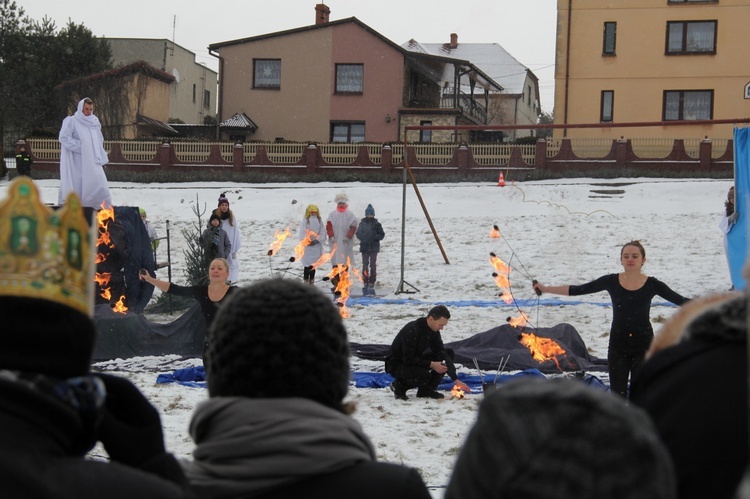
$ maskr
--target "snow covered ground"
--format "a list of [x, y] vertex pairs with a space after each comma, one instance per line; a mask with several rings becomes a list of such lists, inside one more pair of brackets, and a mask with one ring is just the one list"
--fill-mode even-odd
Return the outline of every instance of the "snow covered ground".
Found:
[[[510, 275], [514, 297], [524, 300], [533, 298], [529, 276], [545, 284], [576, 284], [619, 270], [620, 245], [637, 238], [647, 247], [645, 274], [656, 276], [682, 295], [695, 296], [728, 289], [730, 284], [718, 223], [730, 180], [639, 179], [579, 179], [509, 183], [504, 187], [471, 183], [419, 185], [419, 190], [447, 258], [446, 263], [412, 186], [406, 186], [403, 286], [401, 277], [402, 185], [357, 183], [273, 184], [210, 183], [180, 184], [138, 184], [114, 182], [110, 185], [115, 205], [139, 206], [147, 210], [149, 219], [163, 236], [166, 220], [170, 221], [174, 281], [184, 283], [181, 229], [195, 221], [192, 206], [215, 208], [220, 192], [226, 192], [243, 234], [241, 284], [268, 277], [301, 278], [301, 265], [288, 262], [297, 240], [288, 239], [275, 257], [266, 256], [275, 232], [290, 227], [294, 234], [307, 204], [318, 204], [324, 217], [334, 208], [335, 193], [347, 192], [353, 212], [361, 218], [368, 203], [373, 205], [386, 233], [378, 261], [378, 300], [349, 300], [350, 317], [345, 321], [352, 343], [389, 343], [405, 323], [422, 316], [435, 304], [446, 303], [453, 316], [442, 337], [447, 342], [469, 337], [518, 316], [518, 310], [500, 301], [488, 256], [493, 252], [514, 268]], [[417, 467], [436, 498], [441, 496], [466, 433], [474, 421], [482, 394], [440, 401], [411, 398], [406, 402], [396, 401], [388, 389], [352, 389], [348, 397], [359, 405], [355, 416], [374, 443], [380, 460]], [[161, 411], [168, 450], [189, 459], [193, 445], [186, 429], [194, 407], [208, 396], [204, 389], [155, 383], [157, 375], [201, 361], [167, 356], [101, 362], [95, 367], [131, 378]], [[524, 309], [534, 324], [544, 328], [564, 321], [576, 327], [592, 355], [605, 358], [611, 310], [606, 293], [580, 297], [584, 304], [559, 305], [559, 297], [541, 297], [540, 306]], [[655, 327], [677, 309], [656, 299], [650, 315]], [[44, 201], [56, 203], [58, 180], [39, 181]], [[351, 358], [354, 371], [382, 371], [382, 363]], [[503, 238], [489, 238], [493, 225], [498, 225]], [[458, 370], [476, 375], [472, 365]], [[0, 194], [4, 194], [8, 182], [1, 182]], [[415, 291], [396, 295], [395, 290]]]

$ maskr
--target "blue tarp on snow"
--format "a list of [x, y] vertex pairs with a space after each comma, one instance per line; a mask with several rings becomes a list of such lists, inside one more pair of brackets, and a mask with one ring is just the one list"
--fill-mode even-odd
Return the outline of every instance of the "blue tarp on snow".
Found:
[[750, 203], [750, 128], [734, 128], [734, 164], [735, 186], [735, 209], [739, 215], [734, 226], [727, 235], [727, 247], [731, 280], [735, 289], [746, 290], [746, 282], [742, 275], [742, 270], [748, 254], [747, 230], [750, 219], [745, 212]]
[[[483, 393], [483, 383], [492, 384], [499, 384], [522, 377], [546, 377], [543, 373], [536, 369], [529, 369], [512, 374], [486, 374], [482, 376], [458, 373], [458, 379], [468, 385], [474, 394]], [[204, 366], [196, 366], [177, 370], [170, 374], [159, 374], [156, 382], [160, 384], [171, 383], [178, 383], [184, 386], [206, 388]], [[394, 379], [390, 374], [379, 372], [353, 372], [352, 377], [353, 385], [358, 388], [384, 388], [389, 386]], [[583, 383], [606, 390], [608, 386], [595, 376], [588, 374], [580, 378]], [[453, 385], [453, 381], [446, 377], [438, 387], [439, 390], [450, 391]]]

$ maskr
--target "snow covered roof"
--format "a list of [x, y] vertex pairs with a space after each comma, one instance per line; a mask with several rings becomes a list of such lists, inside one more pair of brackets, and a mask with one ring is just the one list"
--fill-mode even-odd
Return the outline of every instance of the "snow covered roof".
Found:
[[226, 120], [222, 121], [219, 126], [222, 128], [238, 128], [240, 129], [245, 128], [250, 129], [254, 131], [258, 129], [258, 126], [244, 113], [236, 113], [231, 117]]
[[[420, 43], [412, 39], [401, 45], [405, 49], [412, 52], [452, 58], [469, 61], [504, 88], [506, 93], [519, 94], [524, 91], [524, 85], [527, 73], [533, 73], [506, 51], [503, 47], [496, 43], [458, 43], [452, 48], [450, 44], [434, 43]], [[453, 73], [444, 75], [446, 81], [453, 83]]]

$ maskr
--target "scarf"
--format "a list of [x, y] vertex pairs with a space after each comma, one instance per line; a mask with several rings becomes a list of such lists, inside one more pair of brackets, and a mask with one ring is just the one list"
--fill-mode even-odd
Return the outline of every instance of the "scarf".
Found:
[[192, 462], [183, 462], [187, 478], [199, 493], [211, 498], [255, 496], [316, 476], [333, 472], [363, 461], [375, 461], [375, 452], [359, 424], [351, 417], [311, 400], [302, 398], [256, 399], [240, 397], [214, 397], [198, 406], [191, 420], [189, 431], [196, 444]]
[[83, 112], [85, 98], [79, 101], [77, 109], [73, 116], [73, 123], [79, 139], [83, 142], [93, 144], [92, 151], [94, 163], [101, 166], [108, 163], [108, 157], [102, 146], [103, 142], [103, 137], [101, 131], [101, 125], [99, 120], [93, 113], [87, 117]]
[[82, 426], [83, 434], [76, 441], [76, 446], [70, 450], [75, 455], [83, 455], [95, 445], [97, 439], [95, 432], [101, 416], [101, 409], [105, 403], [106, 389], [101, 379], [92, 375], [63, 379], [56, 378], [40, 374], [6, 370], [0, 370], [0, 381], [13, 384], [73, 411], [80, 419]]

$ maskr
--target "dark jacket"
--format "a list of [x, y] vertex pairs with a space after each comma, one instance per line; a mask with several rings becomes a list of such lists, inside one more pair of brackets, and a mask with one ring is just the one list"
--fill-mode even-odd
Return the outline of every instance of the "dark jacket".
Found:
[[25, 151], [23, 152], [18, 152], [15, 157], [17, 173], [20, 175], [30, 176], [31, 168], [33, 161], [29, 153]]
[[360, 252], [372, 252], [376, 253], [379, 252], [380, 246], [380, 241], [384, 238], [385, 234], [381, 224], [376, 218], [364, 217], [361, 221], [356, 232], [356, 236], [360, 241]]
[[451, 355], [446, 351], [439, 331], [434, 331], [427, 325], [427, 318], [423, 317], [406, 324], [396, 336], [386, 357], [385, 366], [386, 372], [390, 373], [394, 366], [400, 365], [424, 367], [429, 370], [431, 361], [444, 361], [448, 369], [447, 374], [454, 382], [457, 378], [455, 366], [452, 361]]
[[173, 456], [166, 454], [157, 462], [152, 461], [148, 472], [114, 462], [87, 460], [82, 454], [90, 437], [85, 430], [85, 426], [77, 413], [67, 406], [49, 397], [0, 379], [0, 492], [2, 499], [26, 499], [69, 498], [86, 499], [181, 498], [192, 497], [181, 469]]
[[280, 489], [270, 494], [257, 496], [257, 499], [285, 499], [289, 498], [322, 499], [334, 498], [343, 499], [427, 499], [431, 497], [417, 471], [400, 465], [378, 462], [362, 462], [358, 464], [327, 475], [323, 475], [298, 483], [291, 487]]
[[633, 381], [631, 388], [631, 401], [649, 413], [674, 462], [680, 498], [685, 499], [712, 497], [712, 499], [733, 498], [748, 462], [748, 410], [747, 401], [748, 387], [745, 312], [745, 296], [717, 311], [714, 319], [709, 315], [693, 323], [693, 335], [674, 346], [664, 349], [642, 364]]

